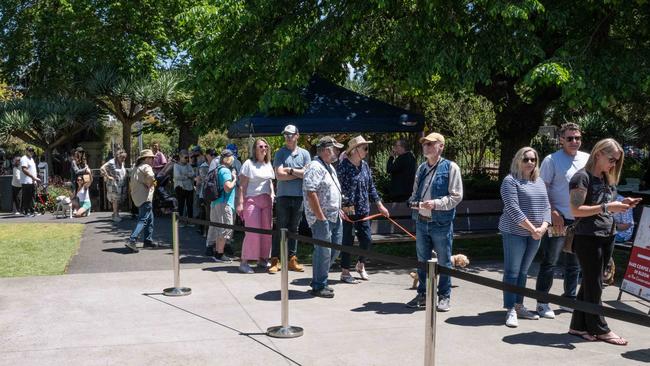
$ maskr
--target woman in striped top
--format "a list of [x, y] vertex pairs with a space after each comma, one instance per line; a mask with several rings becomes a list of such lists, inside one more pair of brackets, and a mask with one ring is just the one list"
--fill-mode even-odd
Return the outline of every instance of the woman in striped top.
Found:
[[[517, 152], [511, 164], [511, 173], [504, 178], [501, 187], [501, 195], [504, 205], [503, 213], [500, 219], [499, 226], [503, 239], [504, 255], [504, 273], [503, 282], [520, 287], [525, 287], [529, 268], [539, 247], [540, 239], [544, 234], [551, 220], [550, 206], [544, 181], [539, 177], [538, 154], [532, 147], [524, 147]], [[507, 310], [506, 325], [510, 327], [517, 327], [519, 318], [538, 320], [539, 316], [527, 310], [523, 303], [523, 296], [504, 291], [504, 306]]]

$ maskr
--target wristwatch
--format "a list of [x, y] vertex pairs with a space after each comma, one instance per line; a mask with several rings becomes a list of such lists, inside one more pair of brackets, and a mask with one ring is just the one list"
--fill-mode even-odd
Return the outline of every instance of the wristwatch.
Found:
[[290, 168], [290, 169], [289, 173], [292, 177], [294, 172], [293, 168]]
[[607, 203], [602, 203], [601, 206], [602, 212], [606, 214], [608, 214]]

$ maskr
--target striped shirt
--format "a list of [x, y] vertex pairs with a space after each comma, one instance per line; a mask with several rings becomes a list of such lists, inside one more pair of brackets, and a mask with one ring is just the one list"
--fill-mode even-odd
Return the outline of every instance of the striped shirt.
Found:
[[501, 187], [501, 196], [504, 204], [504, 208], [499, 223], [499, 230], [510, 234], [522, 236], [531, 236], [530, 232], [519, 225], [527, 219], [536, 227], [541, 226], [543, 222], [551, 223], [551, 217], [550, 206], [544, 181], [539, 177], [535, 182], [523, 179], [516, 179], [512, 175], [508, 175], [503, 181]]

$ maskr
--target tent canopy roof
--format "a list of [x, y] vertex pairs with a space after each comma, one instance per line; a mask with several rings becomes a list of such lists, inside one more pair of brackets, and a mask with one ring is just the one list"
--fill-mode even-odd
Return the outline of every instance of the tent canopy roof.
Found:
[[301, 134], [358, 133], [370, 133], [419, 132], [423, 130], [424, 124], [424, 116], [391, 105], [373, 98], [365, 96], [339, 86], [319, 77], [313, 77], [307, 86], [302, 90], [301, 95], [308, 104], [305, 112], [299, 115], [288, 115], [270, 116], [260, 112], [252, 116], [243, 118], [233, 124], [228, 131], [228, 137], [237, 138], [249, 136], [265, 136], [280, 135], [285, 125], [292, 124], [296, 126]]

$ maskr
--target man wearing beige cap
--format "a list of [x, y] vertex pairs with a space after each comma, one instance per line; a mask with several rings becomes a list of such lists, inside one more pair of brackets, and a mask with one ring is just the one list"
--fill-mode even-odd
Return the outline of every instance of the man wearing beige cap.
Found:
[[141, 151], [140, 155], [138, 158], [131, 174], [130, 191], [133, 202], [138, 209], [138, 222], [125, 246], [133, 253], [139, 252], [135, 242], [143, 231], [144, 239], [144, 247], [153, 247], [157, 246], [153, 242], [153, 229], [154, 219], [152, 202], [155, 186], [155, 176], [152, 167], [153, 161], [155, 156], [150, 148]]
[[[457, 164], [442, 157], [445, 141], [444, 137], [438, 133], [431, 133], [420, 139], [424, 155], [427, 160], [418, 167], [413, 188], [413, 192], [409, 200], [412, 210], [412, 216], [416, 223], [416, 249], [419, 262], [426, 263], [431, 257], [431, 251], [435, 250], [440, 265], [451, 269], [451, 258], [453, 234], [453, 221], [455, 217], [455, 207], [462, 201], [463, 191], [461, 173]], [[438, 286], [438, 300], [437, 311], [450, 311], [451, 278], [447, 275], [441, 274]], [[419, 283], [416, 297], [407, 303], [408, 308], [421, 308], [425, 306], [426, 300], [425, 294], [426, 274], [424, 270], [418, 268]]]
[[[344, 146], [330, 136], [326, 136], [319, 139], [317, 143], [317, 157], [307, 166], [303, 178], [303, 187], [305, 215], [312, 232], [313, 238], [341, 245], [342, 235], [342, 223], [339, 213], [341, 206], [341, 189], [337, 174], [332, 164], [338, 159], [339, 150]], [[323, 247], [315, 244], [312, 258], [313, 268], [312, 281], [310, 285], [312, 289], [312, 295], [326, 298], [334, 297], [333, 289], [328, 286], [328, 274], [331, 263], [338, 255], [338, 251]]]

